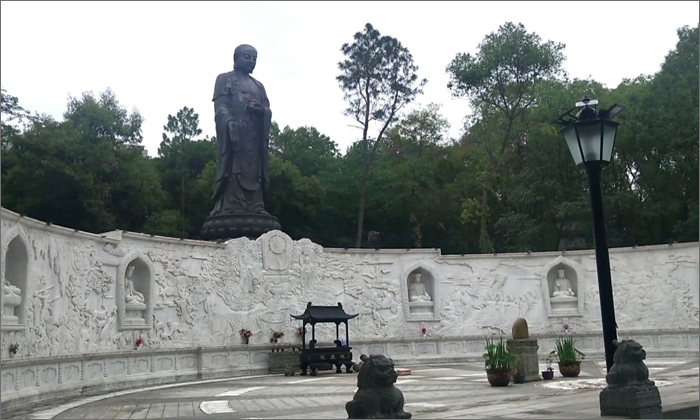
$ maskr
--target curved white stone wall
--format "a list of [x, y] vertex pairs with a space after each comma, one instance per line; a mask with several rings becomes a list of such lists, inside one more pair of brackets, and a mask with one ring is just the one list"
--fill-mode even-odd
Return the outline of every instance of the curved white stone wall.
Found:
[[[139, 351], [165, 354], [177, 349], [191, 353], [199, 347], [227, 348], [229, 352], [249, 354], [252, 348], [268, 345], [273, 331], [284, 332], [283, 342], [298, 343], [295, 331], [300, 324], [290, 320], [290, 313], [302, 313], [308, 301], [328, 306], [340, 301], [347, 312], [360, 314], [350, 322], [350, 341], [366, 352], [380, 350], [398, 359], [420, 359], [423, 355], [478, 354], [484, 348], [480, 337], [495, 333], [509, 334], [512, 323], [518, 316], [527, 318], [531, 333], [548, 338], [562, 332], [565, 320], [573, 333], [581, 335], [583, 348], [599, 349], [601, 325], [594, 251], [485, 255], [443, 255], [437, 250], [358, 250], [326, 249], [308, 240], [293, 241], [282, 232], [273, 231], [256, 240], [238, 239], [222, 244], [161, 237], [118, 231], [95, 235], [51, 225], [1, 209], [3, 301], [2, 344], [2, 390], [20, 395], [26, 387], [36, 387], [50, 375], [27, 361], [27, 357], [42, 363], [87, 353], [99, 359], [106, 378], [107, 361], [132, 350], [139, 336], [145, 344]], [[691, 243], [610, 250], [619, 335], [651, 337], [651, 330], [671, 339], [649, 338], [648, 346], [660, 348], [697, 347], [698, 313], [698, 243]], [[419, 272], [433, 303], [409, 307], [411, 273]], [[563, 268], [576, 295], [565, 300], [550, 298], [557, 269]], [[241, 357], [222, 366], [266, 364], [265, 356]], [[318, 341], [333, 341], [335, 326], [317, 327]], [[238, 331], [251, 330], [250, 348], [246, 350]], [[10, 345], [19, 344], [19, 350], [9, 365]], [[24, 365], [34, 367], [30, 378], [19, 371]], [[20, 289], [21, 303], [15, 305], [11, 292]], [[79, 367], [70, 375], [91, 376]], [[416, 316], [414, 310], [428, 311]]]

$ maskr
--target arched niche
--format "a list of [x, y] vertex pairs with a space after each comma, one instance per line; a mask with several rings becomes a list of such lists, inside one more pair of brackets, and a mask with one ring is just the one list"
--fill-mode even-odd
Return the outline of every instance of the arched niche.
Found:
[[[439, 280], [435, 274], [437, 271], [428, 261], [417, 261], [405, 267], [402, 272], [400, 281], [401, 285], [404, 313], [407, 321], [439, 321], [440, 307]], [[423, 285], [425, 290], [431, 299], [417, 300], [412, 302], [410, 298], [411, 290], [411, 284], [415, 277], [415, 273], [420, 276], [420, 281]]]
[[583, 316], [584, 309], [585, 285], [585, 279], [584, 272], [578, 263], [570, 259], [560, 255], [555, 259], [546, 264], [542, 269], [541, 280], [542, 290], [547, 312], [549, 317], [568, 317]]
[[155, 280], [155, 272], [151, 261], [147, 256], [139, 252], [133, 252], [124, 257], [117, 270], [117, 285], [116, 290], [118, 327], [122, 330], [151, 329], [153, 321], [153, 295]]
[[26, 234], [21, 228], [13, 227], [6, 234], [2, 244], [2, 317], [0, 321], [3, 331], [20, 330], [26, 328], [26, 316], [28, 300], [28, 293], [30, 282], [30, 271], [29, 258], [31, 254], [30, 242]]

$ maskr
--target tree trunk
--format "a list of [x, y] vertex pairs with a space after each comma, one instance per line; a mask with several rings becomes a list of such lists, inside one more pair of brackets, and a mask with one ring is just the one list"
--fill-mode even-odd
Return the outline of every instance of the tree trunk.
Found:
[[493, 252], [493, 247], [488, 233], [486, 212], [487, 214], [487, 192], [486, 187], [482, 187], [481, 215], [480, 234], [480, 240], [479, 238], [481, 252], [484, 253]]
[[182, 223], [181, 230], [181, 236], [182, 238], [186, 237], [185, 232], [186, 223], [185, 222], [185, 174], [184, 169], [181, 176], [181, 225]]
[[366, 203], [366, 197], [367, 187], [369, 168], [365, 165], [363, 165], [363, 170], [362, 175], [360, 181], [360, 203], [358, 215], [357, 230], [356, 240], [355, 247], [360, 248], [362, 243], [364, 215]]

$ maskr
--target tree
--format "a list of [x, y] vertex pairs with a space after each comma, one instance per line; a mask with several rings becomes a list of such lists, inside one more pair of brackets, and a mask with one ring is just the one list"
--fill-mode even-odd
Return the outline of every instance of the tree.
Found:
[[147, 217], [160, 205], [161, 192], [157, 175], [139, 146], [141, 117], [135, 112], [130, 116], [118, 103], [114, 94], [109, 91], [101, 95], [102, 100], [95, 100], [92, 94], [84, 94], [82, 99], [70, 99], [65, 121], [60, 123], [44, 119], [33, 120], [26, 131], [14, 139], [12, 147], [3, 152], [2, 203], [15, 211], [41, 220], [91, 232], [101, 232], [114, 229], [141, 230]]
[[[202, 132], [199, 126], [199, 115], [191, 108], [185, 106], [177, 112], [176, 116], [168, 115], [167, 124], [163, 127], [162, 140], [158, 149], [160, 170], [163, 178], [163, 187], [171, 197], [173, 204], [180, 207], [179, 218], [179, 237], [188, 237], [188, 226], [186, 214], [187, 188], [188, 181], [190, 181], [200, 174], [209, 160], [215, 156], [199, 156], [205, 159], [195, 158], [193, 162], [189, 162], [188, 150], [193, 149], [191, 145]], [[163, 220], [173, 220], [172, 216]]]
[[424, 226], [441, 207], [439, 188], [436, 181], [441, 172], [439, 166], [442, 162], [446, 153], [441, 147], [450, 124], [440, 113], [440, 107], [436, 104], [429, 105], [411, 112], [389, 131], [385, 146], [392, 172], [398, 176], [394, 194], [388, 196], [395, 198], [402, 197], [399, 209], [408, 210], [408, 214], [403, 216], [411, 226], [412, 233], [410, 246], [418, 248], [424, 247]]
[[660, 71], [652, 77], [641, 76], [631, 80], [626, 80], [612, 92], [610, 102], [619, 102], [628, 106], [619, 118], [621, 125], [615, 147], [616, 166], [624, 165], [630, 182], [630, 191], [638, 198], [630, 213], [620, 218], [626, 220], [635, 219], [633, 238], [635, 244], [648, 244], [695, 240], [698, 238], [698, 129], [699, 73], [698, 58], [700, 45], [697, 27], [684, 27], [677, 30], [678, 41], [676, 46], [666, 57]]
[[487, 35], [479, 45], [476, 55], [459, 53], [446, 68], [451, 80], [447, 86], [455, 96], [468, 98], [475, 112], [471, 125], [479, 125], [484, 128], [479, 139], [486, 161], [482, 163], [483, 185], [478, 211], [480, 222], [480, 239], [482, 252], [493, 252], [493, 244], [488, 228], [489, 206], [489, 194], [497, 199], [497, 176], [502, 167], [506, 152], [518, 141], [516, 125], [531, 106], [536, 105], [537, 91], [540, 81], [564, 75], [562, 68], [564, 45], [550, 41], [542, 42], [537, 34], [527, 32], [522, 24], [507, 22], [495, 32]]
[[[362, 129], [360, 144], [362, 163], [362, 171], [360, 177], [360, 199], [355, 246], [360, 247], [362, 242], [364, 217], [367, 195], [367, 184], [370, 172], [377, 150], [390, 126], [394, 123], [401, 109], [416, 98], [427, 81], [426, 79], [418, 80], [417, 72], [418, 68], [414, 63], [412, 55], [396, 38], [381, 35], [371, 24], [367, 23], [363, 32], [357, 32], [354, 36], [354, 42], [344, 44], [341, 49], [346, 58], [337, 64], [341, 73], [337, 79], [348, 103], [345, 113], [359, 123]], [[370, 136], [371, 125], [379, 128], [375, 136]]]
[[11, 146], [13, 138], [21, 132], [18, 129], [10, 123], [18, 121], [20, 122], [25, 118], [27, 118], [29, 113], [22, 107], [19, 105], [19, 101], [17, 97], [9, 94], [5, 88], [1, 88], [0, 104], [2, 119], [0, 123], [0, 130], [2, 133], [2, 149], [3, 151]]
[[3, 119], [7, 121], [20, 120], [24, 119], [29, 117], [29, 112], [19, 105], [19, 101], [17, 97], [9, 94], [5, 88], [0, 88], [1, 92], [0, 99], [0, 110], [2, 114]]
[[322, 170], [327, 169], [330, 163], [339, 156], [339, 152], [337, 148], [337, 144], [331, 140], [328, 136], [321, 134], [315, 127], [300, 127], [294, 130], [287, 125], [281, 132], [277, 129], [271, 131], [271, 142], [270, 147], [271, 153], [276, 155], [296, 166], [303, 176], [318, 175]]
[[81, 98], [70, 97], [64, 117], [65, 121], [71, 123], [77, 131], [81, 133], [86, 139], [92, 142], [106, 141], [112, 144], [123, 144], [131, 146], [139, 146], [142, 140], [141, 129], [143, 119], [137, 110], [133, 110], [130, 115], [119, 103], [114, 92], [109, 88], [96, 98], [92, 92], [84, 92]]

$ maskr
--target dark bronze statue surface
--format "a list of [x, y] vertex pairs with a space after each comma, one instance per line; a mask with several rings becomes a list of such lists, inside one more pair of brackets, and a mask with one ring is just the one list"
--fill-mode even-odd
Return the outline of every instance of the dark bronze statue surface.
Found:
[[352, 401], [348, 401], [345, 406], [349, 419], [410, 419], [412, 414], [403, 410], [404, 402], [403, 393], [395, 385], [398, 376], [392, 360], [382, 355], [372, 355], [368, 357], [362, 354], [361, 359], [363, 363], [357, 378], [357, 390]]
[[257, 52], [251, 45], [240, 45], [234, 51], [234, 71], [221, 74], [216, 79], [213, 97], [215, 112], [217, 143], [217, 167], [213, 195], [215, 201], [214, 208], [205, 222], [201, 233], [202, 239], [213, 240], [221, 240], [244, 236], [256, 238], [268, 231], [281, 228], [276, 218], [265, 211], [264, 201], [269, 183], [268, 166], [268, 151], [271, 116], [270, 104], [264, 86], [250, 75], [256, 66]]

